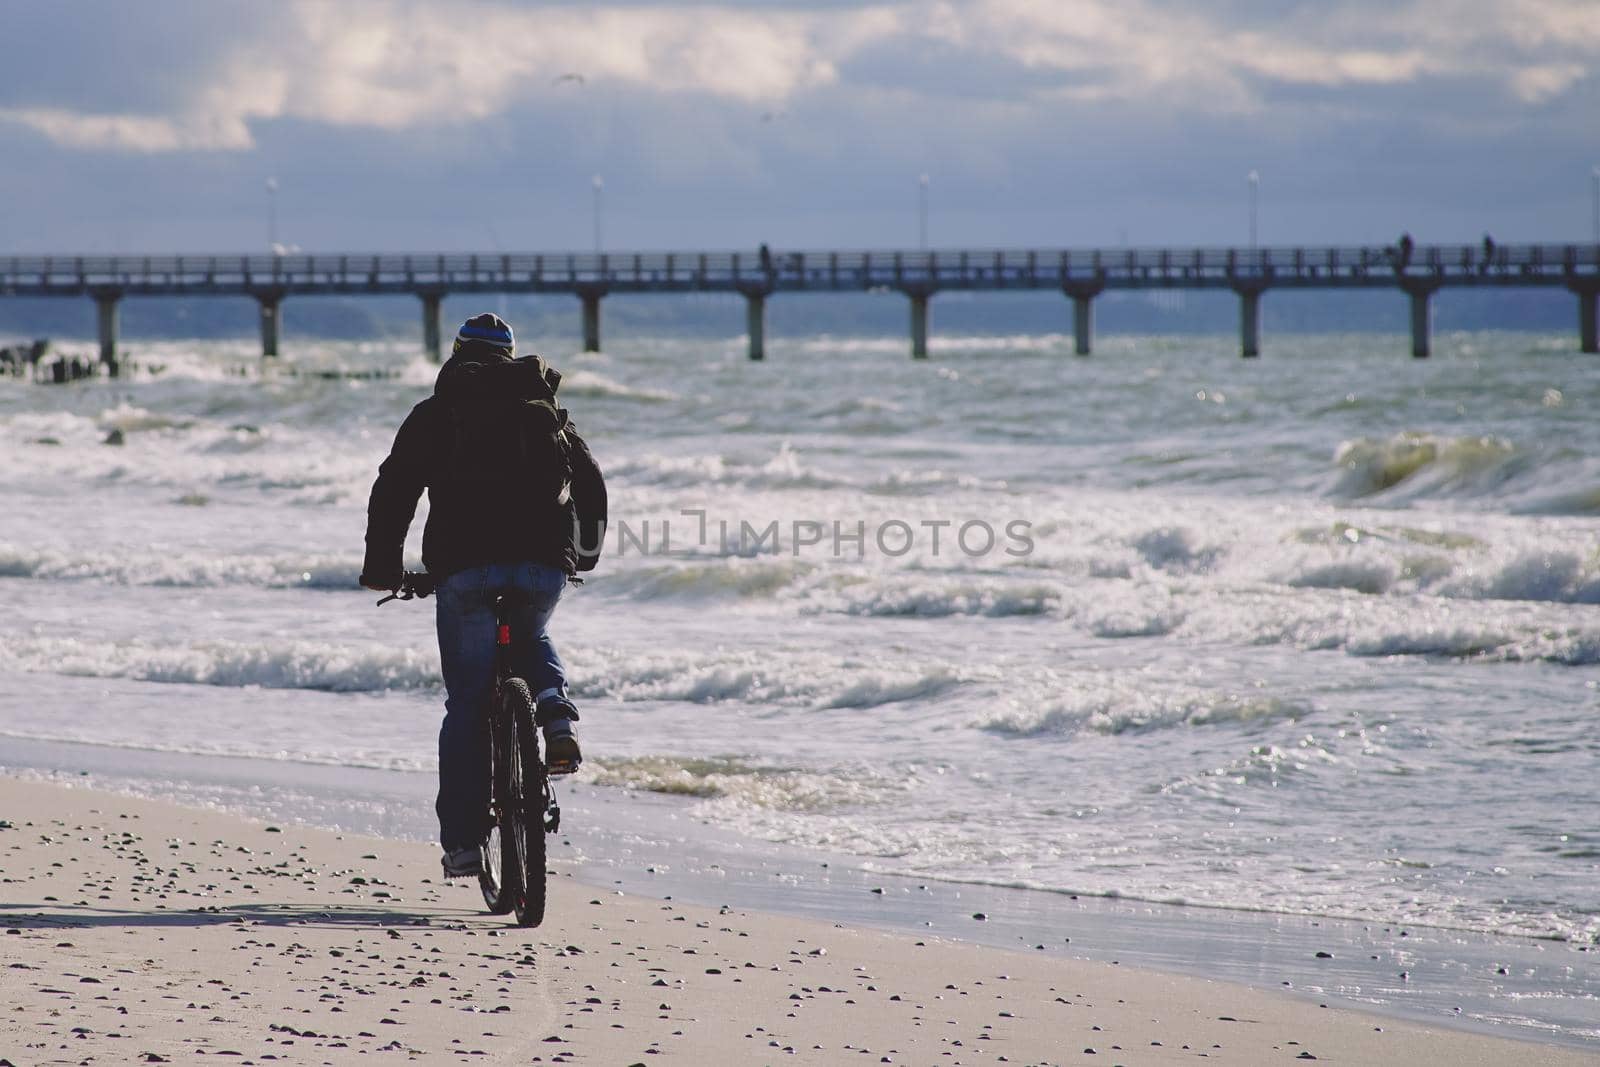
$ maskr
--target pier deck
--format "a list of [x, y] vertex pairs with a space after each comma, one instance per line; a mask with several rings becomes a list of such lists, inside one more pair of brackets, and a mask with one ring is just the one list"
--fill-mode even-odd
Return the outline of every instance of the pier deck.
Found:
[[130, 296], [251, 296], [260, 304], [264, 355], [277, 354], [279, 308], [285, 297], [306, 295], [413, 294], [422, 301], [424, 349], [436, 360], [440, 354], [439, 304], [448, 293], [538, 293], [575, 295], [581, 300], [585, 348], [599, 349], [600, 299], [611, 293], [733, 292], [746, 297], [751, 358], [764, 358], [766, 301], [771, 295], [792, 292], [900, 291], [910, 299], [913, 356], [927, 356], [929, 300], [940, 291], [1055, 290], [1072, 300], [1076, 351], [1090, 352], [1092, 300], [1104, 290], [1229, 289], [1240, 297], [1242, 355], [1258, 355], [1260, 296], [1273, 289], [1396, 289], [1411, 299], [1412, 354], [1426, 357], [1429, 349], [1429, 298], [1443, 287], [1563, 287], [1578, 297], [1580, 348], [1600, 353], [1596, 309], [1600, 288], [1600, 244], [1469, 245], [1234, 248], [873, 251], [635, 252], [592, 254], [353, 254], [0, 257], [0, 295], [91, 297], [97, 302], [102, 359], [116, 359], [119, 301]]

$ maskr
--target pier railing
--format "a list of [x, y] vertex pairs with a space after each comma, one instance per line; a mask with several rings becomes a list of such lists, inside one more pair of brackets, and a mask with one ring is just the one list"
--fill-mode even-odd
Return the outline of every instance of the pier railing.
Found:
[[0, 257], [0, 292], [22, 295], [81, 295], [103, 287], [117, 287], [130, 296], [217, 293], [252, 294], [263, 286], [295, 293], [411, 292], [422, 286], [446, 286], [452, 291], [483, 289], [568, 292], [599, 284], [615, 291], [740, 291], [753, 285], [778, 290], [854, 291], [919, 284], [952, 289], [1052, 288], [1086, 278], [1100, 278], [1107, 287], [1229, 288], [1238, 277], [1271, 278], [1272, 284], [1337, 288], [1394, 285], [1402, 276], [1435, 277], [1445, 284], [1548, 284], [1574, 272], [1600, 270], [1600, 245], [1525, 244], [1500, 246], [1440, 245], [1417, 247], [1407, 257], [1395, 246], [1280, 247], [1256, 248], [876, 251], [574, 253], [558, 254], [349, 254]]
[[1584, 352], [1596, 351], [1595, 294], [1600, 287], [1600, 244], [1497, 244], [1487, 241], [1478, 244], [1229, 248], [991, 249], [852, 251], [773, 251], [562, 253], [326, 254], [0, 257], [0, 295], [93, 296], [100, 307], [102, 354], [115, 358], [118, 302], [124, 296], [249, 295], [260, 302], [264, 352], [277, 351], [279, 303], [290, 295], [411, 293], [423, 301], [425, 348], [439, 354], [439, 301], [450, 292], [567, 293], [582, 299], [585, 347], [599, 348], [599, 300], [608, 293], [736, 292], [746, 297], [752, 358], [764, 355], [765, 299], [781, 292], [900, 291], [911, 299], [913, 353], [926, 355], [928, 299], [939, 291], [1055, 289], [1072, 298], [1077, 351], [1090, 351], [1090, 301], [1105, 289], [1231, 289], [1241, 297], [1241, 337], [1246, 356], [1258, 353], [1259, 297], [1271, 288], [1399, 288], [1412, 299], [1413, 353], [1427, 354], [1428, 297], [1442, 286], [1564, 286], [1580, 297], [1580, 333]]

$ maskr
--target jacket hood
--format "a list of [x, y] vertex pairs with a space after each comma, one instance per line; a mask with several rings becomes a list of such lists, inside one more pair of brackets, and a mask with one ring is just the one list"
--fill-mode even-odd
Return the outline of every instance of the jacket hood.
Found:
[[553, 402], [562, 376], [540, 356], [531, 355], [513, 359], [489, 346], [471, 346], [451, 357], [440, 370], [435, 383], [434, 394], [444, 400], [472, 402], [515, 400], [543, 400]]

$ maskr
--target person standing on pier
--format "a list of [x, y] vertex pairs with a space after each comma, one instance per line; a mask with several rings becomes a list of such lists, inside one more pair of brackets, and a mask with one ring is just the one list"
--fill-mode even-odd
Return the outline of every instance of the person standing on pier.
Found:
[[586, 444], [555, 399], [562, 376], [537, 355], [515, 358], [512, 328], [494, 314], [481, 314], [462, 323], [450, 358], [439, 371], [433, 395], [416, 404], [401, 426], [371, 490], [361, 585], [375, 590], [396, 591], [403, 581], [403, 545], [422, 490], [429, 490], [430, 509], [421, 550], [424, 564], [437, 582], [437, 626], [446, 701], [439, 741], [439, 788], [437, 806], [446, 877], [474, 876], [482, 870], [482, 847], [489, 829], [486, 721], [494, 674], [496, 597], [514, 593], [522, 603], [520, 631], [533, 637], [519, 671], [534, 693], [550, 774], [572, 773], [582, 761], [573, 724], [580, 716], [568, 695], [566, 671], [546, 629], [566, 584], [598, 562], [607, 511], [606, 484]]

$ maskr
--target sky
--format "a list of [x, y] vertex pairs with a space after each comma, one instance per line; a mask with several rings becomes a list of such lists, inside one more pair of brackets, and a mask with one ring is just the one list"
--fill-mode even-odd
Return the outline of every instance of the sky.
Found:
[[1420, 242], [1589, 240], [1600, 151], [1600, 0], [995, 0], [535, 3], [506, 0], [0, 0], [0, 254], [265, 251], [270, 237], [306, 251], [588, 251], [599, 233], [608, 250], [917, 247], [925, 195], [928, 242], [937, 248], [1243, 245], [1248, 238], [1251, 170], [1258, 174], [1257, 227], [1263, 244], [1388, 243], [1407, 230]]

